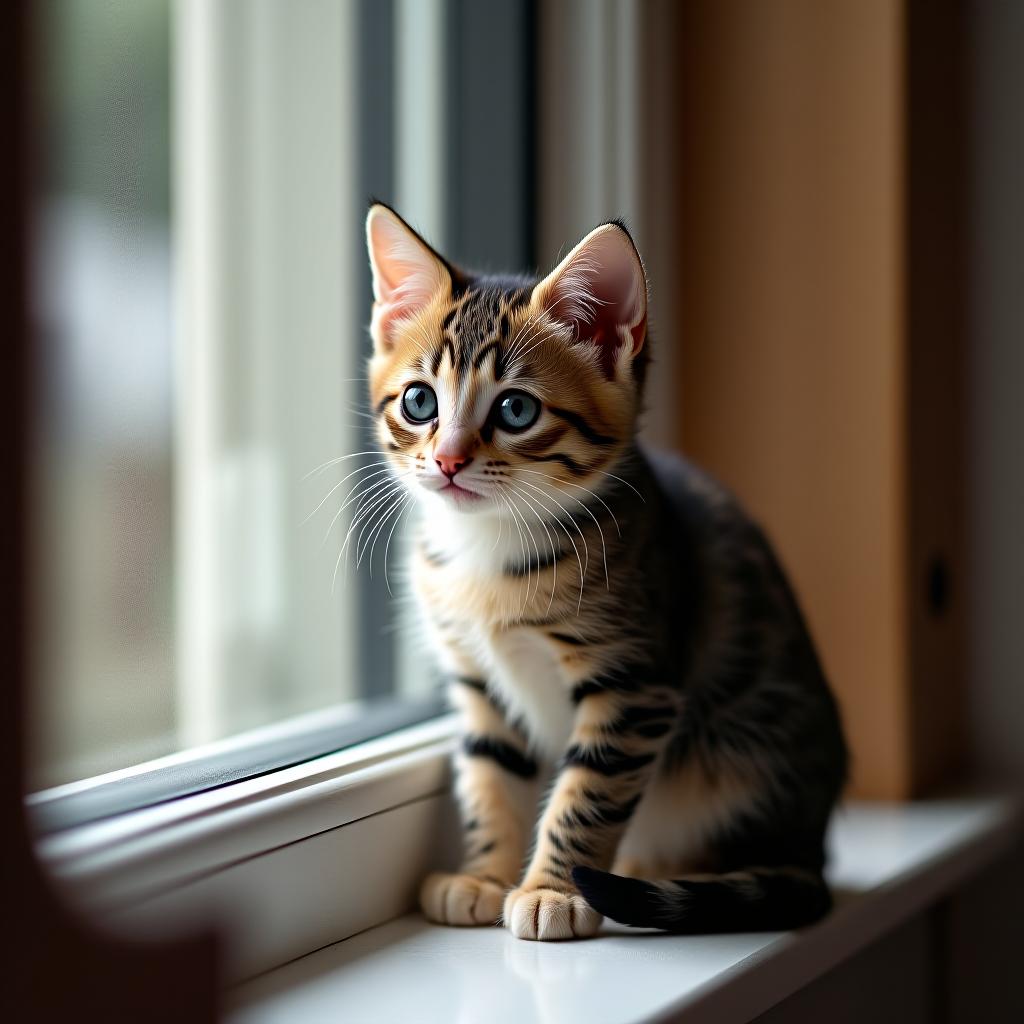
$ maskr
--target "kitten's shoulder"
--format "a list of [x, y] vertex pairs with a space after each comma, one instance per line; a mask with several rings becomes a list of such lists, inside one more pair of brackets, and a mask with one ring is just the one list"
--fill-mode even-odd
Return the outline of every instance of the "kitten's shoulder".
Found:
[[642, 446], [639, 453], [657, 489], [669, 503], [677, 517], [686, 520], [703, 519], [710, 513], [734, 513], [738, 511], [735, 499], [726, 488], [707, 472], [688, 459], [676, 452]]

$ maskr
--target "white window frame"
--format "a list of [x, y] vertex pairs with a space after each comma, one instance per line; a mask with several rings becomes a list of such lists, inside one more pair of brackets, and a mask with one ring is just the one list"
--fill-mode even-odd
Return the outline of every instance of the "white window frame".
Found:
[[137, 937], [157, 937], [212, 925], [227, 932], [225, 980], [233, 984], [411, 910], [419, 882], [430, 869], [453, 858], [459, 832], [450, 793], [450, 760], [457, 732], [453, 715], [293, 767], [56, 834], [39, 843], [39, 855], [63, 896], [106, 928]]

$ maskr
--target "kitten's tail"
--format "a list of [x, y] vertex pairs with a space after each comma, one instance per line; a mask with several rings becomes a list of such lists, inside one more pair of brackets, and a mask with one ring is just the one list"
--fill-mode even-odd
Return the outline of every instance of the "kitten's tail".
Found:
[[758, 868], [715, 875], [696, 875], [675, 880], [649, 881], [625, 877], [586, 867], [574, 867], [573, 880], [586, 901], [601, 914], [625, 925], [655, 928], [677, 933], [699, 933], [784, 930], [812, 923], [828, 912], [832, 904], [828, 888], [820, 873], [796, 867]]

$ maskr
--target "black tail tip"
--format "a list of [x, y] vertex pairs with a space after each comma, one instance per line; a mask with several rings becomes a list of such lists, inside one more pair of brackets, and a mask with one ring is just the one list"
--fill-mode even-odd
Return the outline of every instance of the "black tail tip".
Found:
[[572, 879], [580, 893], [589, 905], [604, 916], [621, 923], [643, 926], [649, 924], [646, 912], [651, 902], [652, 888], [649, 883], [640, 880], [619, 876], [612, 873], [589, 867], [577, 866], [572, 869]]
[[572, 868], [572, 881], [586, 898], [587, 890], [600, 885], [601, 880], [608, 877], [608, 872], [593, 868], [584, 866], [576, 866]]

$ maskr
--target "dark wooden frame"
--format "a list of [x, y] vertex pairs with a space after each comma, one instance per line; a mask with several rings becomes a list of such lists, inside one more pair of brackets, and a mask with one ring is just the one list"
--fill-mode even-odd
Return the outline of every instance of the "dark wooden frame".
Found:
[[4, 139], [4, 158], [0, 165], [0, 232], [4, 240], [0, 261], [4, 295], [4, 342], [0, 352], [0, 480], [4, 481], [0, 506], [0, 653], [3, 702], [0, 714], [0, 824], [3, 838], [0, 873], [6, 952], [0, 998], [0, 1019], [11, 1022], [88, 1020], [210, 1023], [218, 1018], [217, 944], [210, 934], [158, 945], [129, 944], [100, 935], [61, 903], [35, 857], [23, 807], [25, 744], [24, 718], [29, 684], [32, 610], [30, 477], [29, 470], [37, 360], [29, 308], [29, 224], [34, 95], [32, 22], [28, 0], [9, 0], [0, 7], [0, 133]]

